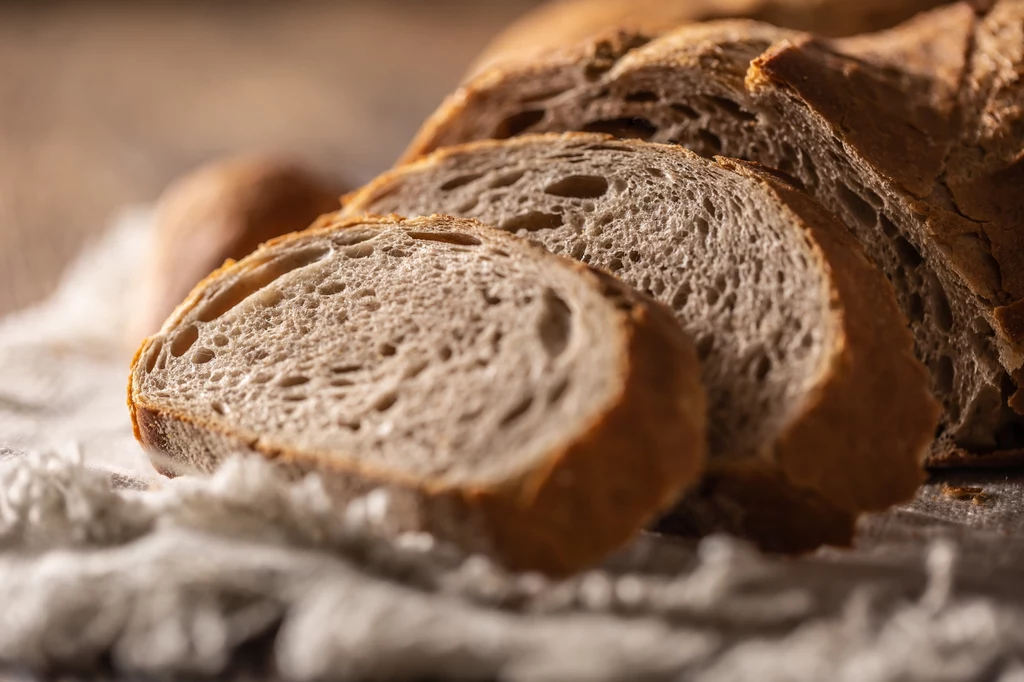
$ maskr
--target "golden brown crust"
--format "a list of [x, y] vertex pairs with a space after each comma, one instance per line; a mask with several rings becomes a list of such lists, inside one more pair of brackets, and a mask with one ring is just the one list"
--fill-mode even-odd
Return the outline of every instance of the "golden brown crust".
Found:
[[[415, 491], [433, 504], [460, 505], [491, 532], [500, 558], [513, 567], [565, 573], [587, 566], [627, 541], [699, 476], [705, 457], [705, 401], [696, 352], [669, 312], [604, 275], [579, 264], [558, 260], [573, 268], [617, 302], [624, 344], [620, 374], [624, 379], [621, 392], [582, 432], [525, 475], [491, 487], [454, 487], [439, 480], [424, 479], [339, 458], [325, 459], [286, 448], [256, 434], [236, 431], [162, 408], [133, 388], [135, 374], [148, 347], [148, 340], [136, 356], [129, 382], [129, 409], [137, 438], [149, 450], [163, 453], [189, 467], [212, 470], [222, 457], [234, 451], [254, 452], [301, 470], [314, 470], [344, 481], [344, 487], [399, 486]], [[436, 216], [405, 223], [482, 233], [523, 249], [525, 242], [470, 221]], [[326, 219], [303, 233], [274, 239], [264, 249], [288, 240], [313, 238], [320, 232], [367, 224], [392, 224], [397, 218], [368, 218], [349, 220]], [[210, 283], [258, 262], [259, 252], [208, 277], [176, 312], [171, 326], [181, 320]]]

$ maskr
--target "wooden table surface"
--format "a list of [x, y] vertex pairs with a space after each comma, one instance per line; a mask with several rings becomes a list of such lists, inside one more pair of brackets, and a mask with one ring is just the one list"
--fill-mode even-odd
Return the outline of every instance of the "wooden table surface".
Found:
[[425, 117], [457, 82], [468, 63], [494, 33], [536, 0], [359, 0], [328, 2], [290, 0], [278, 2], [197, 2], [154, 5], [130, 2], [47, 2], [0, 4], [0, 315], [31, 303], [51, 290], [66, 262], [126, 205], [153, 200], [174, 176], [208, 159], [237, 152], [258, 151], [282, 153], [357, 184], [389, 166]]

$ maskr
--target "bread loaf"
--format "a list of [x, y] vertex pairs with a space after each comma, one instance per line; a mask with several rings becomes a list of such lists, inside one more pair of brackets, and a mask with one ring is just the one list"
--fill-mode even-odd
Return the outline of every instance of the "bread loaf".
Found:
[[583, 130], [681, 144], [700, 152], [754, 160], [786, 173], [848, 226], [892, 283], [915, 338], [917, 353], [931, 371], [933, 389], [945, 407], [931, 462], [996, 460], [1024, 453], [1024, 399], [1019, 389], [1024, 358], [1024, 267], [1020, 228], [1024, 198], [1018, 190], [1024, 152], [1022, 141], [1022, 1], [1004, 0], [979, 17], [964, 3], [939, 9], [883, 34], [835, 42], [754, 22], [730, 21], [685, 27], [647, 43], [633, 36], [581, 46], [538, 61], [491, 71], [468, 83], [425, 125], [408, 155], [414, 157], [443, 145], [533, 132]]
[[149, 253], [144, 256], [139, 292], [128, 332], [129, 343], [133, 349], [148, 335], [157, 331], [164, 320], [198, 282], [228, 259], [238, 259], [248, 254], [264, 241], [306, 227], [318, 216], [339, 208], [338, 197], [344, 189], [291, 162], [265, 157], [240, 157], [209, 163], [184, 176], [169, 187], [158, 201], [154, 218], [154, 232]]
[[608, 271], [669, 305], [697, 342], [709, 395], [710, 457], [699, 518], [689, 513], [685, 522], [706, 531], [718, 528], [744, 533], [769, 548], [793, 550], [849, 541], [855, 515], [910, 498], [922, 478], [920, 460], [936, 426], [936, 407], [927, 389], [927, 375], [911, 353], [911, 340], [889, 285], [842, 226], [802, 193], [769, 171], [739, 161], [704, 159], [679, 147], [617, 140], [600, 134], [530, 135], [503, 142], [480, 142], [446, 149], [383, 176], [345, 200], [348, 215], [371, 212], [422, 215], [437, 211], [476, 218]]
[[512, 567], [561, 573], [585, 567], [619, 546], [673, 502], [698, 475], [705, 458], [705, 401], [695, 348], [668, 311], [611, 278], [473, 221], [450, 218], [336, 220], [329, 215], [315, 228], [272, 241], [241, 261], [221, 268], [199, 284], [159, 333], [142, 344], [130, 373], [129, 404], [137, 438], [161, 461], [209, 471], [231, 451], [253, 451], [301, 471], [318, 470], [332, 488], [350, 493], [379, 485], [396, 487], [421, 498], [426, 528], [466, 544], [481, 533], [487, 547]]
[[841, 0], [551, 0], [520, 18], [495, 38], [476, 61], [471, 72], [476, 73], [491, 65], [512, 59], [527, 60], [542, 53], [594, 37], [613, 29], [625, 29], [648, 36], [654, 36], [690, 23], [729, 18], [749, 18], [784, 27], [808, 31], [827, 36], [853, 35], [887, 28], [910, 18], [919, 12], [943, 4], [946, 0], [902, 0], [898, 2], [883, 0], [863, 0], [856, 2]]

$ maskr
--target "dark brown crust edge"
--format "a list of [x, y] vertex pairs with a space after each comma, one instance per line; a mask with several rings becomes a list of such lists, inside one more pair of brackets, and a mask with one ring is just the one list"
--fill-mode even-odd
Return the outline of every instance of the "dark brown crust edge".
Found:
[[[344, 479], [343, 486], [377, 484], [410, 488], [434, 505], [453, 506], [488, 530], [499, 557], [510, 567], [563, 574], [584, 568], [624, 544], [699, 477], [705, 460], [705, 402], [697, 354], [669, 311], [629, 290], [612, 278], [566, 260], [565, 265], [574, 268], [617, 299], [626, 336], [621, 374], [626, 378], [620, 397], [572, 442], [549, 457], [547, 465], [498, 487], [452, 489], [386, 472], [369, 471], [351, 462], [326, 461], [268, 446], [262, 439], [222, 430], [152, 404], [134, 390], [134, 375], [149, 340], [137, 352], [128, 385], [128, 405], [136, 437], [145, 448], [188, 466], [199, 448], [202, 468], [212, 471], [223, 456], [235, 451], [256, 453], [303, 470], [316, 470], [331, 478]], [[436, 217], [407, 222], [430, 227], [479, 231], [526, 246], [522, 240], [473, 222]], [[221, 275], [247, 266], [248, 258], [218, 270], [197, 287], [175, 315], [179, 320], [205, 287]], [[325, 218], [316, 231], [391, 220], [378, 218], [337, 221]], [[308, 236], [309, 231], [270, 242]]]

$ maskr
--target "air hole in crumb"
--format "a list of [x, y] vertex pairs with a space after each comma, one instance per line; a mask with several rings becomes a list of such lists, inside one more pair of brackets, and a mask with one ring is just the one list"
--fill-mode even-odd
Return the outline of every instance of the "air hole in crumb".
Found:
[[415, 378], [425, 370], [428, 365], [427, 361], [421, 359], [412, 362], [408, 365], [403, 374], [404, 378], [409, 379]]
[[669, 106], [671, 110], [691, 120], [695, 120], [700, 117], [700, 113], [690, 106], [680, 103], [674, 103]]
[[363, 258], [372, 255], [374, 251], [373, 245], [365, 243], [350, 246], [345, 248], [344, 253], [346, 257], [353, 259]]
[[667, 178], [666, 173], [660, 169], [651, 167], [648, 167], [644, 170], [651, 176], [659, 179], [663, 179]]
[[713, 288], [709, 288], [706, 292], [705, 296], [707, 302], [710, 307], [716, 305], [721, 295], [720, 290]]
[[923, 260], [923, 258], [918, 250], [907, 240], [903, 236], [898, 236], [893, 241], [897, 254], [901, 262], [909, 269], [915, 269]]
[[264, 384], [268, 382], [273, 378], [272, 374], [265, 372], [258, 372], [249, 380], [253, 383], [260, 384]]
[[810, 348], [813, 344], [814, 340], [812, 332], [807, 331], [801, 339], [801, 346], [804, 348]]
[[491, 306], [500, 304], [502, 299], [492, 293], [487, 287], [481, 289], [481, 293], [485, 302]]
[[568, 344], [571, 332], [572, 311], [566, 303], [553, 289], [548, 288], [543, 292], [542, 303], [543, 308], [538, 325], [538, 331], [541, 342], [545, 350], [550, 357], [555, 358], [563, 353]]
[[310, 381], [309, 377], [302, 375], [290, 375], [282, 378], [278, 381], [277, 385], [281, 387], [292, 387], [306, 384]]
[[222, 416], [226, 414], [226, 409], [223, 403], [217, 401], [211, 402], [211, 409], [218, 414]]
[[170, 345], [171, 356], [180, 357], [190, 349], [198, 339], [198, 328], [194, 325], [188, 325], [179, 331], [174, 337]]
[[480, 178], [484, 174], [480, 173], [473, 173], [475, 174], [470, 174], [458, 176], [447, 181], [440, 186], [440, 191], [449, 191], [466, 185]]
[[342, 281], [335, 281], [320, 286], [317, 290], [320, 295], [328, 296], [329, 295], [334, 295], [344, 291], [347, 285]]
[[529, 211], [529, 212], [510, 218], [501, 223], [499, 227], [503, 230], [510, 232], [517, 232], [522, 231], [533, 232], [545, 229], [553, 229], [559, 227], [563, 224], [563, 219], [561, 215], [555, 214], [544, 213], [536, 211]]
[[395, 355], [397, 351], [396, 346], [392, 343], [383, 343], [380, 348], [380, 354], [385, 357], [390, 357]]
[[586, 124], [582, 127], [584, 132], [609, 134], [619, 138], [624, 138], [648, 140], [658, 132], [658, 128], [646, 118], [638, 117], [623, 118], [593, 121]]
[[624, 267], [622, 259], [617, 257], [610, 260], [608, 264], [608, 270], [613, 273], [620, 272]]
[[509, 116], [499, 123], [491, 137], [495, 139], [507, 139], [521, 134], [545, 118], [545, 110], [526, 110]]
[[430, 241], [434, 241], [464, 246], [479, 246], [482, 242], [472, 235], [458, 232], [408, 232], [409, 236], [417, 240]]
[[642, 103], [649, 102], [655, 102], [660, 99], [657, 93], [647, 90], [642, 91], [637, 91], [626, 95], [624, 99], [628, 102]]
[[214, 359], [215, 353], [211, 349], [200, 347], [191, 355], [191, 362], [194, 364], [204, 364], [209, 362]]
[[699, 339], [696, 347], [698, 356], [702, 362], [708, 358], [714, 347], [714, 337], [710, 335], [706, 335]]
[[442, 346], [439, 351], [439, 356], [442, 361], [447, 361], [452, 357], [453, 353], [451, 347], [447, 346]]
[[362, 366], [357, 364], [348, 364], [344, 365], [338, 365], [331, 367], [330, 371], [334, 374], [342, 374], [354, 372], [362, 369]]
[[692, 288], [688, 282], [682, 282], [677, 290], [673, 295], [671, 301], [671, 305], [674, 310], [678, 311], [684, 308], [688, 301], [692, 293]]
[[953, 316], [948, 299], [937, 281], [933, 281], [933, 287], [929, 296], [930, 308], [936, 324], [940, 330], [947, 332], [951, 331], [953, 324]]
[[939, 358], [936, 368], [935, 375], [936, 390], [941, 394], [948, 394], [952, 391], [954, 384], [954, 368], [952, 360], [947, 356], [943, 356]]
[[874, 225], [877, 219], [877, 214], [873, 206], [862, 198], [859, 194], [843, 184], [838, 184], [837, 189], [838, 197], [841, 202], [848, 210], [857, 222], [864, 225]]
[[548, 398], [549, 404], [555, 404], [562, 398], [568, 388], [569, 382], [568, 378], [563, 378], [549, 391]]
[[762, 354], [755, 360], [754, 371], [755, 377], [758, 382], [763, 382], [767, 376], [771, 368], [771, 360], [767, 354]]
[[158, 359], [163, 348], [163, 339], [158, 339], [151, 345], [144, 370], [148, 373], [153, 371], [156, 365]]
[[739, 103], [727, 98], [715, 96], [709, 97], [713, 103], [727, 114], [742, 121], [749, 122], [756, 120], [756, 115], [743, 108]]
[[373, 404], [374, 409], [379, 412], [385, 412], [395, 405], [398, 399], [398, 395], [394, 392], [389, 391], [383, 394], [376, 399]]
[[890, 219], [885, 214], [879, 214], [879, 225], [885, 235], [891, 238], [896, 236], [898, 233], [898, 229]]
[[304, 394], [289, 394], [282, 397], [282, 400], [289, 402], [302, 402], [308, 399], [308, 396]]
[[710, 227], [707, 219], [702, 216], [697, 216], [695, 219], [695, 224], [699, 233], [703, 237], [707, 237], [710, 231]]
[[714, 133], [705, 129], [703, 129], [698, 132], [698, 137], [700, 140], [704, 150], [716, 154], [722, 151], [722, 142], [720, 137]]
[[361, 421], [353, 420], [345, 418], [338, 419], [339, 426], [349, 429], [353, 431], [359, 431], [361, 427]]
[[505, 427], [509, 426], [526, 414], [532, 405], [534, 399], [532, 395], [527, 395], [517, 402], [505, 415], [501, 421], [501, 426]]
[[337, 388], [343, 388], [353, 386], [354, 382], [348, 379], [341, 377], [337, 377], [329, 380], [329, 386]]
[[907, 313], [908, 317], [911, 322], [919, 322], [923, 319], [924, 313], [924, 305], [922, 297], [918, 293], [914, 293], [909, 300]]
[[592, 199], [602, 197], [608, 190], [608, 181], [604, 177], [591, 175], [570, 175], [545, 187], [544, 192], [550, 195], [569, 198]]
[[197, 319], [202, 322], [209, 322], [219, 318], [251, 295], [264, 288], [283, 275], [310, 265], [326, 257], [330, 251], [327, 247], [315, 246], [296, 250], [269, 260], [242, 273], [229, 285], [215, 294], [198, 309]]
[[513, 185], [521, 179], [525, 175], [525, 171], [517, 171], [515, 172], [507, 173], [499, 176], [489, 183], [489, 188], [494, 189], [509, 187]]

